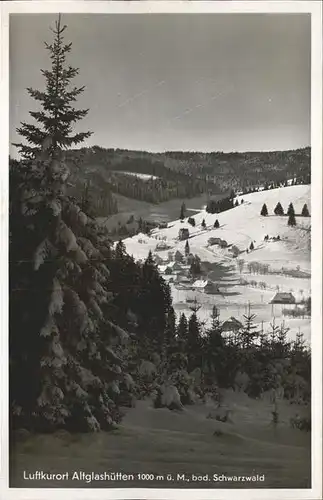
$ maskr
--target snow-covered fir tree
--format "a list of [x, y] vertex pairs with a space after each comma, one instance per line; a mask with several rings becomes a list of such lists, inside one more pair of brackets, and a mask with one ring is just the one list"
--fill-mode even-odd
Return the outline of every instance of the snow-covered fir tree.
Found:
[[195, 313], [194, 311], [189, 320], [188, 325], [188, 334], [187, 338], [186, 349], [188, 360], [188, 371], [191, 371], [197, 367], [201, 367], [202, 361], [202, 344], [201, 329], [201, 325], [197, 317], [196, 311]]
[[71, 50], [72, 44], [64, 42], [64, 33], [67, 27], [61, 23], [60, 14], [53, 30], [54, 39], [51, 44], [45, 43], [51, 62], [51, 70], [41, 70], [46, 82], [45, 89], [41, 91], [27, 87], [28, 94], [39, 103], [41, 109], [37, 111], [31, 111], [30, 114], [37, 124], [23, 122], [16, 131], [28, 142], [15, 144], [24, 158], [35, 158], [36, 154], [41, 152], [43, 143], [48, 141], [47, 151], [50, 156], [54, 154], [58, 148], [67, 148], [81, 143], [90, 136], [92, 132], [85, 132], [73, 133], [74, 124], [87, 115], [88, 109], [77, 109], [72, 105], [83, 91], [85, 87], [71, 87], [71, 81], [79, 74], [79, 69], [74, 68], [67, 64], [67, 56]]
[[73, 134], [72, 124], [86, 115], [86, 110], [78, 111], [71, 106], [83, 89], [69, 88], [70, 81], [79, 71], [66, 65], [65, 57], [72, 45], [63, 43], [64, 28], [59, 17], [54, 30], [54, 42], [48, 46], [53, 69], [42, 72], [46, 80], [46, 89], [42, 92], [28, 89], [31, 96], [41, 103], [41, 111], [30, 113], [39, 125], [22, 124], [18, 132], [29, 141], [27, 145], [18, 144], [23, 161], [11, 163], [10, 174], [10, 400], [13, 427], [20, 426], [35, 430], [47, 431], [62, 427], [77, 431], [108, 429], [121, 418], [116, 404], [120, 384], [126, 375], [123, 370], [122, 352], [129, 335], [111, 320], [109, 310], [112, 297], [109, 289], [111, 249], [94, 222], [64, 191], [69, 172], [64, 160], [63, 148], [80, 143], [90, 132]]

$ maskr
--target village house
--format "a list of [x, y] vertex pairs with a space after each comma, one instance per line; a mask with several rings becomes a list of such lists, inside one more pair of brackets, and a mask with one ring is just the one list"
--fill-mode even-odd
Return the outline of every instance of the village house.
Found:
[[170, 273], [168, 271], [168, 275], [169, 273], [170, 275], [172, 271], [169, 265], [169, 264], [158, 265], [158, 270], [160, 274], [166, 274], [166, 271], [169, 270], [170, 270], [171, 272]]
[[187, 228], [180, 228], [179, 231], [179, 240], [185, 240], [189, 238], [189, 229]]
[[222, 328], [223, 332], [235, 332], [243, 328], [243, 324], [238, 320], [234, 317], [232, 316], [222, 324]]
[[176, 277], [176, 283], [184, 285], [188, 285], [192, 282], [191, 281], [190, 277], [185, 274], [181, 272], [182, 273], [178, 273]]
[[293, 294], [289, 292], [278, 292], [271, 301], [270, 303], [273, 304], [295, 304], [296, 302], [296, 300]]
[[174, 274], [175, 274], [178, 272], [182, 271], [182, 267], [179, 262], [173, 261], [166, 264], [158, 266], [158, 269], [161, 274], [169, 275]]
[[192, 285], [192, 289], [200, 291], [204, 291], [204, 290], [207, 285], [208, 281], [204, 280], [196, 280]]
[[211, 237], [213, 238], [209, 238], [208, 243], [211, 246], [215, 245], [219, 245], [221, 241], [221, 238], [219, 238]]
[[197, 280], [191, 285], [193, 290], [195, 290], [203, 292], [207, 294], [217, 294], [221, 293], [217, 284], [209, 280]]
[[215, 283], [209, 280], [204, 288], [204, 293], [212, 295], [213, 294], [220, 294], [219, 286]]

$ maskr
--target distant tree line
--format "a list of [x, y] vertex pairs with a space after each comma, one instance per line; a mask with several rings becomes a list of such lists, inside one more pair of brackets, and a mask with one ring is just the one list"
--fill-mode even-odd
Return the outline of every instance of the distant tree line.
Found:
[[[310, 184], [310, 148], [295, 151], [260, 153], [205, 153], [171, 152], [158, 154], [141, 151], [132, 151], [116, 149], [108, 149], [97, 146], [68, 151], [67, 160], [72, 172], [72, 178], [75, 182], [76, 176], [85, 182], [90, 174], [96, 173], [100, 179], [94, 183], [92, 188], [95, 192], [102, 183], [106, 183], [111, 191], [128, 197], [153, 203], [157, 203], [177, 198], [188, 198], [205, 194], [209, 195], [223, 193], [233, 188], [236, 192], [251, 193], [263, 189], [271, 189], [289, 185], [288, 179], [292, 179], [292, 184]], [[153, 176], [147, 180], [126, 175], [122, 172], [129, 172]], [[76, 172], [73, 167], [75, 163], [79, 165]]]
[[230, 209], [234, 207], [235, 206], [234, 201], [234, 194], [232, 191], [230, 195], [219, 200], [209, 200], [206, 206], [206, 211], [213, 214], [216, 213], [220, 213]]
[[[286, 214], [288, 217], [288, 226], [295, 226], [296, 224], [295, 211], [292, 203], [290, 203]], [[283, 216], [285, 215], [284, 210], [280, 202], [278, 202], [274, 210], [274, 214], [278, 216]], [[303, 217], [310, 217], [310, 214], [308, 209], [307, 204], [304, 204], [300, 215]], [[263, 204], [260, 214], [260, 215], [265, 217], [268, 216], [268, 212], [267, 205]]]
[[[157, 203], [180, 198], [190, 198], [206, 193], [220, 193], [221, 190], [214, 181], [210, 181], [197, 175], [193, 176], [174, 171], [164, 166], [162, 162], [146, 157], [133, 158], [126, 156], [114, 162], [105, 151], [97, 148], [86, 150], [68, 152], [68, 162], [75, 176], [87, 178], [90, 171], [93, 180], [93, 170], [96, 175], [96, 181], [91, 183], [95, 192], [104, 183], [110, 191], [131, 198], [152, 203]], [[144, 174], [151, 177], [144, 179], [134, 175], [127, 175], [127, 171], [131, 174]], [[73, 169], [73, 165], [76, 161], [79, 166], [77, 170]]]

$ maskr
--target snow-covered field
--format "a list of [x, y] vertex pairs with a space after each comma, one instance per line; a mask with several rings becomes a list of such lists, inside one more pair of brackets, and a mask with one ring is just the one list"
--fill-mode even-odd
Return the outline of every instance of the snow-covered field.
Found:
[[[31, 435], [11, 447], [10, 487], [15, 488], [23, 487], [70, 488], [124, 488], [128, 486], [142, 488], [178, 487], [185, 488], [309, 488], [311, 472], [311, 434], [290, 428], [289, 421], [297, 413], [301, 416], [308, 417], [309, 409], [300, 405], [291, 405], [285, 400], [279, 403], [279, 424], [275, 428], [272, 424], [272, 405], [265, 401], [248, 398], [247, 394], [223, 390], [224, 404], [232, 410], [232, 423], [223, 423], [207, 418], [212, 406], [199, 404], [188, 406], [181, 412], [171, 411], [165, 408], [154, 409], [150, 400], [138, 401], [135, 408], [125, 409], [126, 416], [116, 430], [110, 432], [75, 434], [59, 431], [54, 434]], [[247, 483], [176, 481], [178, 474], [212, 476], [216, 473], [230, 475], [250, 475], [258, 473], [265, 476], [264, 482]], [[72, 471], [80, 471], [100, 473], [115, 471], [136, 475], [133, 481], [98, 481], [72, 480]], [[69, 477], [63, 481], [28, 481], [24, 480], [24, 471], [31, 472], [39, 470], [60, 473], [70, 471]], [[173, 482], [164, 480], [168, 475], [173, 475]], [[142, 473], [146, 480], [138, 480], [138, 473]], [[159, 479], [154, 481], [150, 474], [158, 475]]]
[[116, 172], [125, 175], [134, 176], [139, 178], [143, 180], [157, 179], [158, 177], [153, 175], [147, 174], [143, 174], [134, 172], [124, 171], [118, 171]]
[[[297, 301], [310, 296], [310, 280], [311, 264], [310, 260], [311, 218], [298, 216], [306, 202], [311, 213], [310, 185], [297, 185], [263, 191], [237, 197], [240, 204], [230, 210], [217, 214], [210, 214], [203, 210], [196, 213], [189, 212], [189, 216], [194, 216], [196, 226], [192, 227], [187, 220], [176, 220], [168, 224], [168, 228], [154, 230], [150, 236], [140, 234], [124, 240], [128, 253], [136, 259], [145, 259], [150, 251], [167, 260], [168, 250], [156, 250], [156, 245], [164, 240], [174, 253], [177, 249], [184, 254], [185, 241], [179, 241], [178, 236], [180, 228], [188, 228], [190, 235], [189, 240], [190, 252], [199, 256], [202, 262], [218, 264], [227, 269], [227, 274], [215, 280], [211, 272], [208, 276], [219, 285], [224, 295], [209, 295], [199, 292], [180, 290], [171, 285], [175, 310], [179, 313], [191, 313], [185, 299], [195, 297], [202, 306], [199, 312], [200, 318], [204, 320], [208, 318], [214, 304], [219, 308], [221, 321], [233, 316], [241, 318], [249, 303], [256, 316], [256, 322], [267, 328], [274, 318], [277, 323], [284, 321], [290, 329], [290, 334], [293, 338], [299, 329], [309, 341], [310, 335], [310, 319], [293, 319], [287, 316], [283, 317], [282, 310], [285, 306], [273, 306], [269, 303], [277, 291], [293, 293]], [[278, 201], [282, 204], [285, 214], [290, 203], [294, 206], [297, 224], [294, 228], [287, 225], [287, 216], [275, 216], [273, 212]], [[253, 274], [248, 271], [250, 261], [269, 265], [271, 271], [277, 274]], [[281, 273], [282, 267], [291, 271], [302, 271], [308, 273], [308, 277], [294, 277]], [[209, 238], [220, 238], [228, 243], [228, 247], [221, 249], [218, 245], [208, 246]], [[237, 246], [241, 253], [238, 258], [233, 258], [229, 251], [231, 245]], [[269, 215], [265, 217], [260, 215], [261, 207], [266, 203]], [[244, 268], [240, 274], [236, 261], [240, 259], [245, 260]], [[279, 241], [263, 241], [266, 234], [270, 237], [280, 237]], [[221, 223], [218, 229], [212, 228], [216, 219]], [[255, 250], [246, 252], [252, 242]], [[206, 230], [200, 226], [204, 218], [206, 225]], [[259, 287], [259, 283], [265, 283], [264, 289]], [[248, 281], [245, 285], [241, 285], [241, 280]]]

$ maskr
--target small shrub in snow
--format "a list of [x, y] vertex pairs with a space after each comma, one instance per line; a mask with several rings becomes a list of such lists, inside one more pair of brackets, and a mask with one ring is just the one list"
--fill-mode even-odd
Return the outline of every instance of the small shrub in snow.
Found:
[[302, 418], [297, 414], [296, 416], [291, 418], [290, 421], [290, 425], [293, 429], [294, 428], [307, 432], [309, 432], [311, 429], [311, 419], [309, 418], [304, 417]]
[[157, 392], [157, 396], [154, 402], [155, 408], [161, 408], [165, 407], [171, 410], [182, 410], [183, 407], [179, 393], [177, 389], [174, 385], [168, 385], [164, 384], [158, 388]]

